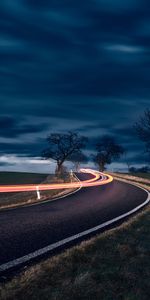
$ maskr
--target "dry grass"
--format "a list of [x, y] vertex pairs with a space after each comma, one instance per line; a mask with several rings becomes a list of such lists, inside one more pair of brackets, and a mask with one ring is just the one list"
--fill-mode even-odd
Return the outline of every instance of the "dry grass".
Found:
[[148, 174], [144, 174], [143, 176], [145, 177], [140, 177], [143, 175], [139, 173], [132, 174], [116, 173], [112, 173], [114, 177], [115, 175], [117, 178], [121, 178], [136, 182], [140, 183], [144, 183], [145, 184], [150, 185], [150, 175]]
[[149, 257], [150, 251], [150, 245], [149, 226], [150, 220], [149, 216], [150, 212], [150, 208], [148, 205], [144, 210], [134, 217], [117, 228], [106, 232], [80, 244], [58, 256], [48, 259], [41, 263], [29, 268], [11, 281], [1, 286], [0, 291], [0, 300], [24, 300], [28, 299], [33, 300], [94, 300], [150, 300], [149, 279], [150, 261]]
[[133, 183], [137, 184], [146, 189], [150, 191], [150, 179], [146, 179], [141, 177], [138, 177], [134, 175], [125, 174], [117, 173], [111, 173], [109, 174], [113, 175], [114, 179], [120, 180], [126, 182]]

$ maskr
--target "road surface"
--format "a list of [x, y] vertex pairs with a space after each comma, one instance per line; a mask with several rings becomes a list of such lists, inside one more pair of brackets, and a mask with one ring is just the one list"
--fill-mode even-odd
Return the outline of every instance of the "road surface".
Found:
[[[148, 197], [147, 192], [135, 186], [122, 182], [114, 180], [106, 185], [99, 186], [85, 187], [73, 194], [57, 201], [42, 203], [35, 206], [24, 207], [11, 210], [0, 211], [0, 272], [7, 270], [13, 266], [20, 264], [22, 262], [26, 262], [35, 256], [48, 251], [50, 245], [55, 245], [59, 246], [57, 242], [61, 241], [69, 237], [73, 237], [92, 228], [104, 223], [128, 212], [138, 206], [145, 204]], [[90, 176], [87, 174], [78, 174], [80, 180], [87, 180]], [[44, 252], [38, 252], [39, 249], [48, 249]], [[26, 258], [22, 260], [21, 258]]]

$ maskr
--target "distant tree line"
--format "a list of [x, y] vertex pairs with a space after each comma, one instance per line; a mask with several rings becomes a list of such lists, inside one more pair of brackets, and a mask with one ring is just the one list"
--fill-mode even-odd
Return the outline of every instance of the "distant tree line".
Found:
[[148, 166], [145, 166], [137, 168], [135, 167], [130, 167], [129, 170], [130, 173], [148, 173], [150, 170], [150, 168]]
[[[45, 159], [50, 159], [56, 161], [56, 168], [55, 172], [57, 176], [61, 175], [65, 167], [64, 164], [67, 161], [71, 161], [74, 165], [76, 170], [78, 170], [81, 163], [87, 163], [89, 159], [84, 151], [88, 143], [88, 138], [74, 131], [70, 131], [66, 133], [51, 133], [47, 138], [48, 147], [42, 152], [42, 157]], [[123, 154], [126, 155], [126, 149], [121, 145], [118, 142], [113, 136], [109, 135], [103, 135], [98, 137], [96, 142], [93, 148], [94, 152], [90, 157], [93, 161], [98, 167], [99, 171], [104, 171], [107, 165], [120, 158]], [[150, 111], [148, 108], [142, 117], [134, 124], [134, 128], [137, 135], [141, 141], [145, 144], [145, 148], [150, 158]], [[135, 171], [135, 168], [131, 166], [127, 160], [128, 169], [129, 173]], [[150, 168], [146, 167], [140, 170], [147, 172]]]

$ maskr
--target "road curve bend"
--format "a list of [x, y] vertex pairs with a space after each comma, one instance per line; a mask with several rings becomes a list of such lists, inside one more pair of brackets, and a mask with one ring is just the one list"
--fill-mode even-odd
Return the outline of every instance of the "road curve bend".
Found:
[[113, 182], [113, 177], [109, 175], [104, 174], [94, 170], [88, 169], [80, 169], [81, 173], [86, 173], [90, 175], [91, 176], [87, 179], [85, 179], [80, 182], [59, 183], [37, 184], [39, 185], [34, 184], [14, 185], [0, 185], [0, 193], [8, 192], [6, 193], [13, 192], [19, 192], [36, 191], [38, 187], [38, 189], [39, 191], [50, 190], [66, 189], [84, 187], [88, 187], [92, 186], [103, 185], [111, 182], [112, 180]]
[[[62, 199], [51, 202], [41, 203], [35, 206], [24, 207], [5, 211], [0, 211], [0, 270], [1, 274], [6, 271], [19, 265], [20, 264], [24, 264], [33, 259], [44, 254], [49, 253], [54, 250], [87, 235], [93, 232], [95, 232], [133, 213], [148, 203], [150, 199], [150, 197], [147, 191], [134, 185], [115, 180], [111, 181], [107, 184], [84, 187], [77, 192]], [[88, 173], [84, 172], [77, 175], [82, 182], [91, 179]], [[100, 179], [95, 179], [99, 181], [102, 180], [102, 175]], [[103, 180], [106, 180], [106, 175], [103, 175], [104, 176]]]

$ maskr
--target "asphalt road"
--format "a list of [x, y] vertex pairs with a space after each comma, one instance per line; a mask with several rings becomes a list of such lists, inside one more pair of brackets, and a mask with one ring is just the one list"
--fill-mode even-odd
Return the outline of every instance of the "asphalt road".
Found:
[[[73, 235], [91, 228], [116, 217], [131, 210], [145, 201], [148, 196], [146, 192], [134, 186], [114, 180], [114, 181], [103, 186], [99, 186], [83, 188], [76, 193], [56, 201], [44, 203], [34, 206], [25, 207], [4, 211], [0, 211], [0, 265], [8, 262], [51, 244]], [[81, 179], [87, 179], [88, 174], [80, 174]]]

